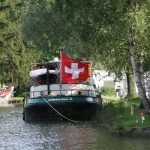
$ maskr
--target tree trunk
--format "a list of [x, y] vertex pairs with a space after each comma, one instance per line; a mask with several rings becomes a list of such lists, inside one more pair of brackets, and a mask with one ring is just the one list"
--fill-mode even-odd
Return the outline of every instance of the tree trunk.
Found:
[[14, 83], [13, 74], [11, 71], [11, 82]]
[[132, 38], [130, 38], [129, 41], [129, 48], [131, 61], [133, 72], [134, 74], [137, 87], [139, 96], [140, 96], [141, 100], [142, 103], [145, 111], [145, 113], [150, 113], [150, 103], [148, 101], [147, 96], [146, 98], [145, 85], [144, 87], [142, 80], [143, 82], [142, 77], [142, 73], [140, 69], [140, 66], [138, 66], [138, 61], [136, 57], [135, 50], [135, 46]]
[[136, 89], [134, 77], [132, 73], [128, 71], [126, 74], [127, 79], [127, 83], [128, 89], [126, 98], [128, 99], [132, 99], [136, 97], [137, 97]]

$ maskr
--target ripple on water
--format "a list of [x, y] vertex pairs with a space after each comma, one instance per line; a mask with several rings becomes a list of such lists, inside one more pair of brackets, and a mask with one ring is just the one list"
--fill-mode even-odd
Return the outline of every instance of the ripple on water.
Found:
[[139, 150], [143, 149], [144, 150], [148, 150], [150, 146], [149, 139], [135, 139], [119, 137], [114, 137], [109, 134], [104, 130], [98, 129], [92, 126], [89, 122], [74, 124], [67, 122], [43, 122], [29, 123], [25, 123], [22, 119], [22, 107], [15, 107], [13, 108], [0, 108], [0, 150], [111, 150]]
[[22, 121], [22, 108], [7, 108], [2, 109], [1, 107], [0, 112], [0, 130], [1, 134], [0, 139], [0, 149], [31, 149], [55, 149], [60, 150], [68, 148], [68, 146], [71, 147], [74, 145], [74, 147], [78, 147], [77, 144], [78, 143], [77, 139], [83, 135], [87, 134], [88, 132], [83, 133], [81, 125], [77, 128], [73, 125], [69, 123], [46, 122], [30, 123], [26, 123]]

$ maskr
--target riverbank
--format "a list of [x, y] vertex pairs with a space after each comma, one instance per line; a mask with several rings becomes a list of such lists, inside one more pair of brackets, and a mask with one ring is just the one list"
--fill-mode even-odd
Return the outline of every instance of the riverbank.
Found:
[[150, 138], [150, 115], [148, 115], [144, 114], [143, 109], [140, 109], [140, 100], [141, 99], [137, 98], [130, 100], [120, 99], [111, 100], [108, 98], [104, 98], [104, 102], [103, 111], [97, 116], [101, 116], [97, 118], [97, 124], [98, 124], [102, 127], [104, 127], [110, 130], [112, 133], [121, 135], [126, 136], [149, 136]]
[[0, 108], [3, 107], [1, 108], [6, 107], [15, 107], [15, 105], [23, 105], [23, 97], [12, 97], [11, 100], [10, 99], [8, 103], [0, 103]]
[[23, 104], [23, 97], [12, 97], [10, 101], [9, 100], [9, 104]]

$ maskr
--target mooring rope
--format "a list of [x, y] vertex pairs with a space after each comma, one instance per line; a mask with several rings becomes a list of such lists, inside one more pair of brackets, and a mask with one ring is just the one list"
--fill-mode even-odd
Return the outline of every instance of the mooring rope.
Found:
[[[48, 105], [58, 114], [62, 117], [67, 120], [75, 123], [80, 122], [79, 120], [74, 120], [69, 118], [65, 116], [57, 110], [48, 102], [44, 96], [41, 96]], [[41, 85], [37, 83], [31, 79], [33, 83], [34, 84], [38, 86]]]
[[[48, 105], [58, 114], [62, 117], [67, 120], [75, 123], [79, 122], [81, 121], [71, 119], [65, 116], [57, 110], [48, 102], [44, 96], [41, 96]], [[37, 86], [41, 85], [37, 83], [31, 79], [33, 83], [37, 85]]]
[[75, 123], [79, 122], [81, 121], [74, 120], [69, 118], [65, 116], [57, 110], [47, 101], [45, 97], [42, 96], [42, 97], [49, 106], [58, 114], [62, 117], [67, 120]]

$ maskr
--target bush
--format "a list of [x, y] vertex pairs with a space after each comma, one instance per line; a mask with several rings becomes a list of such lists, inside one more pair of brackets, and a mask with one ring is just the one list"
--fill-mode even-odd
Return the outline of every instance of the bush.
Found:
[[115, 96], [115, 88], [111, 86], [105, 86], [101, 88], [101, 91], [102, 95], [107, 96], [105, 95], [110, 96]]
[[104, 104], [103, 112], [102, 110], [99, 120], [99, 121], [102, 127], [103, 126], [110, 128], [114, 128], [119, 129], [124, 127], [123, 121], [122, 123], [124, 117], [125, 111], [124, 107], [122, 102], [117, 103], [115, 104], [111, 102], [110, 102], [106, 104]]

